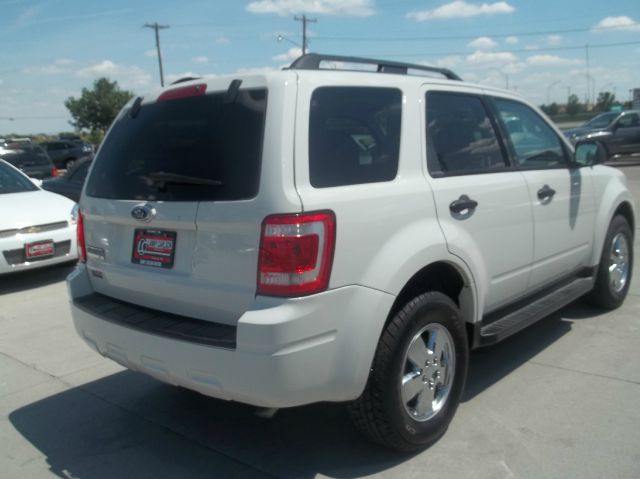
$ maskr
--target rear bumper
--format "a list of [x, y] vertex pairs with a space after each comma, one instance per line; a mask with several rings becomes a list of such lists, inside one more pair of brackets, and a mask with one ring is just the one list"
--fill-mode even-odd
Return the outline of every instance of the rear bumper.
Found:
[[77, 332], [93, 349], [130, 369], [143, 372], [165, 382], [185, 387], [213, 397], [267, 407], [287, 407], [322, 401], [343, 401], [357, 398], [364, 389], [379, 336], [394, 299], [392, 295], [360, 286], [350, 286], [303, 298], [289, 299], [258, 297], [252, 307], [237, 322], [235, 349], [212, 346], [141, 331], [106, 320], [80, 307], [77, 300], [93, 293], [85, 268], [82, 264], [68, 278], [73, 319]]

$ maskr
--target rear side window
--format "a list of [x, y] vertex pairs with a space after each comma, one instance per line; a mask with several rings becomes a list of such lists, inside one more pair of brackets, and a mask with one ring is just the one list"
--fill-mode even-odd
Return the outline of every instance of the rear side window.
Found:
[[315, 90], [312, 96], [309, 133], [309, 164], [311, 185], [318, 188], [387, 181], [394, 179], [397, 173], [400, 143], [402, 94], [400, 90], [388, 88], [358, 87], [322, 87]]
[[429, 92], [426, 97], [427, 113], [427, 155], [429, 172], [434, 176], [443, 175], [498, 171], [506, 168], [506, 162], [493, 125], [480, 98], [474, 95], [439, 92]]
[[135, 115], [125, 114], [115, 123], [103, 144], [88, 181], [86, 191], [88, 196], [115, 199], [174, 201], [240, 200], [255, 197], [258, 193], [267, 96], [266, 89], [241, 90], [233, 102], [225, 102], [225, 92], [169, 100], [143, 105]]

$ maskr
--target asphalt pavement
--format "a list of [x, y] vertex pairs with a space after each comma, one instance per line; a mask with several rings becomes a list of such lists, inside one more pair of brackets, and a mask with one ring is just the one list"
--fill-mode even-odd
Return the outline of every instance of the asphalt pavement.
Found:
[[[432, 447], [417, 454], [396, 454], [365, 442], [352, 427], [342, 404], [319, 404], [280, 411], [271, 419], [258, 418], [251, 407], [208, 398], [127, 370], [95, 354], [77, 337], [71, 322], [64, 279], [73, 267], [65, 266], [0, 278], [0, 476], [8, 478], [74, 478], [321, 477], [347, 478], [367, 476], [397, 478], [640, 478], [640, 282], [634, 279], [627, 302], [615, 312], [602, 312], [579, 301], [496, 346], [472, 352], [470, 373], [463, 401], [446, 435]], [[640, 165], [623, 167], [640, 206]], [[636, 230], [636, 252], [640, 243], [640, 230]]]

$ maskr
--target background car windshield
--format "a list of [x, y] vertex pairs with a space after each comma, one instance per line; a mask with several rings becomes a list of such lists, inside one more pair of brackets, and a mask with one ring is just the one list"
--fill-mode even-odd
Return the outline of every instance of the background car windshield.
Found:
[[6, 164], [0, 161], [0, 194], [16, 193], [30, 191], [37, 191], [38, 189], [30, 180]]
[[14, 149], [4, 150], [0, 157], [6, 161], [14, 165], [19, 166], [46, 165], [50, 163], [50, 159], [44, 150], [40, 146], [29, 144], [20, 144], [19, 148]]
[[586, 127], [593, 128], [604, 128], [610, 125], [611, 123], [620, 113], [605, 113], [598, 115], [583, 125]]
[[[240, 90], [235, 102], [224, 102], [226, 92], [152, 103], [143, 106], [136, 115], [124, 114], [113, 127], [103, 145], [87, 183], [87, 195], [94, 197], [120, 199], [176, 201], [238, 200], [255, 197], [258, 190], [267, 95], [266, 89]], [[210, 184], [198, 184], [183, 177], [189, 177]]]

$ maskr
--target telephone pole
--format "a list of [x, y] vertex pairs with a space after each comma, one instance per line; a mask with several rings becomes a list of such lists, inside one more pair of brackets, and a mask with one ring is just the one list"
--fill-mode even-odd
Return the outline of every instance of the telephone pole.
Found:
[[318, 19], [311, 19], [309, 18], [304, 14], [300, 16], [294, 16], [294, 20], [302, 22], [303, 29], [302, 36], [303, 40], [302, 45], [302, 54], [305, 55], [307, 50], [308, 41], [307, 40], [307, 23], [316, 23]]
[[161, 29], [165, 29], [169, 28], [169, 25], [160, 25], [156, 22], [152, 24], [145, 24], [144, 27], [154, 29], [155, 33], [156, 46], [159, 65], [160, 77], [161, 86], [164, 87], [163, 69], [161, 51], [160, 47], [159, 30]]

